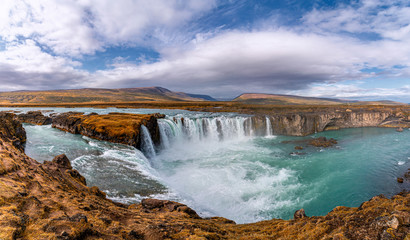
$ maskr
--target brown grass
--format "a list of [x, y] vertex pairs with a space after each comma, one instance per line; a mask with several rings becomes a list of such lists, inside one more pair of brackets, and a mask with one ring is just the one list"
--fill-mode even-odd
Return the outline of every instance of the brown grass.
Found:
[[81, 124], [83, 128], [89, 128], [93, 130], [98, 133], [103, 133], [116, 138], [119, 138], [135, 136], [139, 134], [140, 125], [149, 120], [152, 115], [136, 114], [116, 113], [112, 113], [107, 115], [93, 115], [89, 116], [85, 115], [81, 116], [83, 120]]
[[43, 103], [45, 104], [34, 103], [26, 104], [28, 103], [0, 104], [0, 107], [65, 107], [70, 108], [83, 107], [106, 108], [110, 107], [125, 108], [146, 108], [169, 109], [181, 109], [194, 111], [217, 112], [234, 112], [248, 114], [265, 114], [286, 113], [315, 112], [330, 112], [345, 111], [349, 109], [353, 111], [378, 111], [382, 110], [398, 112], [402, 112], [408, 115], [410, 114], [410, 105], [352, 105], [348, 104], [330, 105], [285, 105], [263, 104], [250, 104], [238, 102], [224, 102], [202, 101], [164, 101], [158, 102], [135, 101], [131, 102], [105, 102], [83, 103]]

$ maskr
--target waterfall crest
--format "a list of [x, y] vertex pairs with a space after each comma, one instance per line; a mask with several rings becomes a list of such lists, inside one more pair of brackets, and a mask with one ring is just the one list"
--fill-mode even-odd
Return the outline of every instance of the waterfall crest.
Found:
[[158, 120], [161, 139], [161, 144], [163, 148], [168, 148], [171, 142], [177, 140], [202, 141], [223, 141], [236, 140], [256, 136], [272, 136], [273, 134], [271, 122], [269, 118], [267, 117], [235, 116], [236, 117], [216, 116], [218, 117], [196, 118], [185, 117], [175, 118], [167, 118]]

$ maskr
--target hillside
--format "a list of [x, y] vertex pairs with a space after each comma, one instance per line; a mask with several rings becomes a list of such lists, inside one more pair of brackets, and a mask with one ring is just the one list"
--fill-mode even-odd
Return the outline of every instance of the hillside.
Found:
[[108, 102], [124, 102], [147, 101], [214, 101], [212, 97], [205, 95], [199, 95], [180, 92], [173, 92], [167, 89], [159, 87], [145, 87], [143, 88], [106, 89], [87, 88], [85, 89], [57, 90], [45, 91], [26, 91], [4, 92], [0, 92], [0, 103], [4, 104], [21, 103], [41, 103], [45, 104], [54, 103], [77, 103]]
[[249, 104], [260, 104], [283, 105], [337, 105], [341, 104], [364, 105], [403, 105], [403, 103], [396, 102], [392, 101], [356, 101], [336, 99], [326, 98], [304, 97], [300, 96], [288, 95], [270, 94], [252, 93], [245, 93], [232, 100], [232, 101], [244, 103]]

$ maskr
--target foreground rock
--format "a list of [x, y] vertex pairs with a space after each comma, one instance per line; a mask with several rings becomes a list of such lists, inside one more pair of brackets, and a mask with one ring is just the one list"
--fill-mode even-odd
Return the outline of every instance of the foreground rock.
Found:
[[108, 141], [116, 143], [120, 143], [136, 147], [136, 148], [140, 149], [141, 145], [141, 126], [144, 125], [149, 131], [152, 139], [155, 144], [160, 144], [160, 135], [157, 120], [158, 118], [162, 118], [165, 116], [161, 114], [136, 114], [116, 113], [112, 113], [104, 115], [93, 114], [85, 115], [83, 113], [73, 112], [69, 112], [60, 114], [54, 117], [52, 127], [75, 134], [79, 134], [100, 140]]
[[106, 198], [105, 194], [96, 187], [86, 187], [84, 178], [73, 168], [65, 155], [58, 156], [51, 161], [41, 164], [25, 155], [22, 146], [15, 142], [25, 142], [25, 134], [20, 123], [15, 120], [13, 114], [3, 114], [0, 120], [0, 240], [17, 239], [401, 239], [410, 238], [410, 193], [404, 192], [389, 199], [380, 196], [375, 197], [358, 208], [338, 207], [325, 216], [315, 217], [305, 217], [305, 212], [299, 211], [295, 214], [295, 220], [282, 220], [276, 219], [249, 224], [237, 225], [230, 220], [218, 217], [203, 220], [191, 209], [183, 204], [164, 200], [146, 199], [140, 204], [127, 205], [116, 203]]

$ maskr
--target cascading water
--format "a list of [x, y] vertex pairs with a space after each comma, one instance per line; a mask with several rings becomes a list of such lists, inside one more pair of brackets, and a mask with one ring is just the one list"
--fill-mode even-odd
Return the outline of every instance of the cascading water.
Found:
[[148, 129], [143, 125], [141, 125], [142, 135], [141, 134], [142, 139], [141, 144], [141, 148], [143, 152], [148, 159], [153, 159], [156, 155], [155, 148]]
[[273, 135], [273, 133], [271, 121], [269, 116], [267, 116], [266, 119], [266, 137], [272, 137]]
[[[264, 118], [253, 121], [251, 116], [222, 116], [197, 118], [184, 116], [179, 118], [167, 118], [158, 120], [161, 138], [168, 142], [162, 146], [170, 146], [161, 150], [156, 157], [156, 170], [169, 188], [176, 192], [178, 196], [183, 196], [179, 200], [193, 207], [205, 216], [222, 215], [240, 222], [263, 220], [265, 214], [269, 215], [271, 210], [300, 202], [292, 200], [294, 192], [301, 188], [294, 177], [294, 171], [273, 167], [258, 160], [263, 159], [267, 160], [265, 150], [253, 144], [254, 135], [264, 136], [272, 131], [266, 129], [267, 125]], [[272, 191], [276, 192], [277, 196], [272, 196]], [[257, 127], [251, 124], [259, 122]]]
[[[252, 125], [252, 117], [245, 117], [239, 116], [233, 117], [217, 116], [219, 117], [197, 118], [176, 118], [160, 119], [159, 121], [161, 140], [164, 147], [170, 146], [170, 142], [174, 142], [179, 140], [200, 141], [222, 141], [243, 139], [254, 135], [255, 130], [255, 126]], [[266, 124], [260, 132], [265, 132], [267, 137], [272, 135], [271, 124], [268, 118], [266, 118]]]

